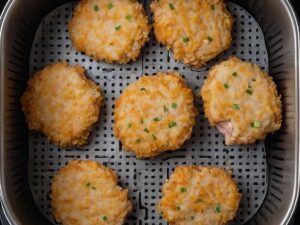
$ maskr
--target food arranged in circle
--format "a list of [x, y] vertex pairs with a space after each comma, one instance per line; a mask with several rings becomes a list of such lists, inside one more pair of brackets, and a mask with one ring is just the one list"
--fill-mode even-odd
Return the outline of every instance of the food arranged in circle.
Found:
[[164, 185], [162, 191], [162, 197], [159, 203], [158, 208], [161, 213], [163, 218], [173, 225], [224, 225], [234, 218], [240, 202], [241, 197], [236, 184], [229, 173], [220, 168], [197, 166], [192, 165], [188, 166], [178, 166]]
[[153, 157], [165, 151], [179, 149], [182, 144], [190, 138], [197, 113], [194, 104], [194, 99], [192, 91], [186, 84], [183, 78], [176, 72], [160, 72], [151, 76], [144, 76], [134, 83], [130, 84], [123, 92], [121, 96], [116, 100], [114, 117], [115, 121], [114, 129], [115, 135], [122, 143], [124, 149], [134, 152], [138, 158], [149, 157]]
[[174, 58], [192, 66], [193, 67], [200, 67], [204, 65], [222, 52], [230, 47], [232, 38], [231, 36], [231, 32], [233, 25], [233, 17], [231, 16], [222, 0], [213, 1], [209, 0], [199, 0], [195, 1], [175, 0], [171, 1], [167, 0], [154, 0], [151, 4], [151, 9], [154, 16], [154, 31], [157, 41], [167, 46], [167, 48], [172, 50], [174, 54]]
[[236, 57], [233, 57], [216, 65], [209, 71], [208, 77], [203, 86], [201, 91], [201, 95], [204, 103], [204, 112], [209, 121], [212, 126], [216, 126], [220, 132], [224, 134], [225, 138], [226, 145], [241, 144], [250, 144], [258, 140], [264, 139], [268, 133], [272, 133], [280, 128], [282, 117], [282, 106], [280, 98], [277, 92], [275, 84], [270, 76], [256, 65], [244, 62]]
[[140, 53], [141, 49], [148, 40], [148, 35], [150, 31], [150, 26], [146, 15], [142, 5], [138, 1], [126, 0], [86, 0], [84, 1], [80, 1], [76, 8], [75, 8], [73, 17], [69, 23], [68, 29], [72, 43], [77, 50], [83, 52], [92, 58], [98, 60], [103, 60], [110, 63], [118, 63], [122, 64], [136, 60]]
[[74, 225], [99, 224], [120, 225], [124, 224], [126, 218], [132, 209], [132, 205], [128, 198], [128, 189], [122, 189], [118, 184], [117, 174], [112, 170], [94, 161], [89, 161], [71, 160], [67, 165], [60, 169], [54, 177], [52, 182], [51, 197], [51, 205], [56, 221], [64, 225]]
[[36, 73], [29, 79], [26, 90], [21, 99], [22, 106], [30, 130], [38, 131], [44, 133], [51, 142], [62, 147], [82, 145], [86, 143], [93, 124], [98, 120], [101, 103], [103, 99], [100, 89], [96, 84], [85, 76], [84, 69], [80, 65], [71, 66], [66, 63], [55, 63], [44, 68]]

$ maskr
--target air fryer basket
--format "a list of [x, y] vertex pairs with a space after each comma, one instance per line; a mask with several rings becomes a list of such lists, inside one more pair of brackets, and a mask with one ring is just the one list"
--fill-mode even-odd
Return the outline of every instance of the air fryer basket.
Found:
[[[126, 163], [143, 165], [142, 170], [150, 170], [145, 173], [137, 173], [138, 181], [143, 181], [149, 185], [157, 185], [157, 179], [165, 179], [170, 173], [162, 169], [192, 162], [222, 166], [232, 168], [237, 176], [247, 172], [247, 166], [256, 169], [256, 174], [243, 177], [249, 179], [250, 187], [245, 194], [247, 204], [241, 209], [246, 215], [240, 217], [248, 220], [247, 224], [287, 224], [291, 218], [298, 198], [299, 178], [299, 137], [298, 133], [299, 127], [299, 64], [298, 52], [299, 46], [299, 35], [297, 21], [288, 1], [280, 0], [247, 0], [234, 1], [249, 12], [257, 21], [260, 27], [256, 27], [249, 15], [250, 25], [241, 23], [242, 27], [236, 27], [236, 33], [244, 31], [241, 49], [235, 46], [219, 58], [223, 58], [231, 54], [245, 54], [243, 58], [248, 60], [247, 55], [272, 75], [282, 97], [284, 115], [282, 129], [267, 139], [265, 143], [260, 142], [253, 146], [241, 147], [226, 147], [221, 143], [213, 142], [221, 139], [216, 131], [205, 124], [203, 133], [198, 139], [197, 131], [201, 126], [197, 127], [191, 143], [197, 145], [191, 152], [198, 151], [199, 159], [182, 157], [184, 150], [162, 156], [157, 159], [138, 161], [129, 154], [119, 153], [120, 147], [118, 142], [109, 142], [111, 131], [103, 131], [103, 137], [98, 134], [107, 122], [107, 130], [111, 128], [111, 110], [112, 105], [105, 106], [101, 118], [106, 122], [99, 122], [90, 138], [96, 143], [74, 150], [61, 150], [49, 144], [43, 136], [35, 134], [28, 139], [28, 133], [19, 100], [25, 88], [28, 74], [57, 59], [70, 59], [71, 64], [78, 63], [88, 69], [88, 75], [98, 82], [104, 90], [108, 90], [109, 104], [114, 100], [114, 92], [118, 96], [120, 92], [128, 83], [137, 79], [137, 74], [142, 72], [150, 74], [158, 70], [178, 70], [183, 74], [194, 91], [198, 92], [208, 67], [201, 70], [192, 70], [172, 60], [162, 47], [151, 41], [142, 52], [146, 65], [139, 65], [139, 62], [128, 65], [117, 67], [94, 61], [83, 55], [77, 53], [66, 45], [50, 48], [53, 38], [66, 38], [65, 23], [68, 19], [70, 7], [62, 6], [69, 1], [49, 0], [13, 0], [8, 3], [1, 17], [0, 38], [0, 82], [1, 104], [0, 108], [1, 154], [1, 201], [7, 218], [13, 224], [52, 224], [41, 214], [40, 210], [51, 219], [48, 206], [49, 180], [57, 167], [62, 166], [68, 158], [84, 158], [89, 157], [117, 170], [121, 173], [121, 182], [131, 189], [139, 189], [130, 186], [130, 181], [125, 183], [123, 179], [136, 179]], [[148, 195], [142, 191], [152, 192], [152, 188], [140, 190], [133, 190], [131, 195], [136, 205], [135, 212], [129, 220], [129, 224], [154, 224], [162, 224], [153, 211], [149, 210], [158, 199], [156, 194], [147, 199]], [[230, 3], [230, 8], [236, 16], [243, 18], [247, 13]], [[160, 55], [156, 56], [155, 51], [167, 58], [168, 64], [162, 63], [160, 68]], [[110, 150], [117, 150], [109, 160], [105, 157]], [[196, 144], [202, 139], [210, 139], [200, 147]], [[43, 19], [47, 14], [59, 6], [63, 7]], [[218, 156], [205, 158], [207, 152]], [[154, 173], [150, 171], [153, 166], [158, 166]], [[48, 50], [42, 45], [46, 43], [50, 46]], [[239, 185], [248, 185], [245, 179]], [[204, 123], [203, 112], [199, 119]], [[197, 108], [201, 107], [201, 102], [197, 101]], [[137, 208], [141, 210], [141, 214], [137, 216]], [[242, 219], [234, 222], [241, 225]], [[229, 151], [235, 156], [231, 160]], [[38, 163], [49, 162], [49, 166]], [[264, 50], [266, 42], [268, 55]], [[257, 49], [257, 57], [252, 57]], [[234, 52], [235, 47], [241, 52]], [[56, 27], [52, 29], [53, 20]], [[168, 156], [175, 156], [172, 160]], [[255, 215], [255, 208], [259, 208]], [[263, 35], [259, 32], [261, 27]], [[239, 166], [244, 169], [239, 171]], [[104, 147], [97, 149], [99, 145]]]

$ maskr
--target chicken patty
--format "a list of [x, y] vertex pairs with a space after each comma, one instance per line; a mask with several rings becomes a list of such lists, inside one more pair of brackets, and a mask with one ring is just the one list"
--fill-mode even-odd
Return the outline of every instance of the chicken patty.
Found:
[[201, 91], [201, 95], [203, 99], [205, 115], [212, 126], [217, 126], [218, 130], [225, 135], [225, 142], [227, 145], [240, 144], [248, 144], [253, 143], [257, 140], [264, 139], [268, 133], [272, 133], [280, 128], [282, 117], [282, 106], [280, 98], [277, 92], [275, 84], [270, 76], [256, 65], [244, 62], [234, 56], [228, 60], [222, 62], [212, 68], [209, 72], [208, 77], [205, 81]]
[[83, 52], [94, 59], [99, 60], [103, 60], [110, 63], [118, 63], [123, 64], [136, 59], [139, 55], [142, 47], [148, 40], [148, 35], [150, 31], [150, 27], [142, 5], [137, 0], [81, 0], [75, 9], [73, 17], [69, 23], [69, 32], [71, 40], [77, 50]]
[[221, 168], [206, 167], [190, 165], [192, 166], [178, 166], [164, 185], [162, 191], [162, 198], [159, 203], [158, 208], [162, 215], [171, 225], [224, 225], [235, 217], [241, 197], [236, 184], [232, 179], [230, 175]]
[[126, 218], [132, 209], [132, 205], [128, 198], [128, 189], [122, 189], [118, 184], [117, 174], [112, 170], [94, 161], [86, 161], [72, 160], [67, 165], [60, 169], [54, 177], [52, 182], [51, 197], [51, 205], [56, 221], [64, 225], [119, 225], [124, 224]]
[[21, 99], [22, 107], [25, 114], [29, 129], [41, 132], [45, 134], [51, 142], [61, 147], [74, 146], [85, 144], [87, 140], [93, 124], [98, 120], [101, 102], [103, 98], [101, 94], [100, 89], [94, 82], [86, 78], [83, 68], [78, 65], [71, 66], [66, 63], [57, 63], [46, 67], [36, 73], [28, 81], [26, 90]]
[[182, 77], [178, 73], [172, 72], [166, 73], [160, 72], [155, 75], [149, 76], [144, 76], [134, 83], [128, 86], [120, 97], [116, 100], [115, 107], [115, 127], [114, 125], [115, 136], [120, 139], [125, 150], [134, 152], [138, 158], [145, 157], [153, 157], [165, 151], [178, 149], [186, 140], [190, 138], [195, 121], [196, 111], [194, 104], [194, 99], [192, 91], [186, 84]]
[[194, 67], [200, 67], [206, 64], [206, 62], [215, 57], [223, 51], [229, 48], [231, 44], [231, 33], [233, 22], [233, 18], [227, 10], [222, 0], [198, 0], [194, 1], [178, 0], [154, 0], [151, 4], [151, 8], [154, 15], [154, 30], [156, 38], [159, 42], [167, 46], [167, 48], [173, 51], [175, 59], [181, 61]]

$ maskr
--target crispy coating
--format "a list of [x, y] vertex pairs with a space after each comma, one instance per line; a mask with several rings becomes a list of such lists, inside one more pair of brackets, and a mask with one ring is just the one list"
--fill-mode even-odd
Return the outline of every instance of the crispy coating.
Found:
[[280, 96], [278, 95], [275, 84], [270, 76], [259, 68], [257, 65], [244, 62], [234, 56], [228, 60], [222, 62], [211, 69], [205, 82], [202, 88], [201, 93], [204, 103], [204, 112], [209, 121], [212, 126], [217, 126], [220, 131], [225, 134], [225, 141], [227, 145], [238, 144], [246, 144], [253, 143], [257, 140], [264, 139], [268, 133], [273, 132], [279, 129], [281, 125], [282, 113]]
[[53, 179], [51, 193], [51, 205], [56, 221], [64, 225], [120, 225], [124, 224], [127, 215], [131, 212], [132, 208], [131, 202], [128, 199], [128, 189], [123, 189], [116, 183], [118, 182], [117, 175], [114, 171], [94, 161], [87, 161], [71, 160], [67, 165], [60, 169]]
[[238, 191], [237, 186], [229, 174], [222, 169], [218, 168], [197, 166], [190, 165], [192, 166], [181, 166], [177, 167], [166, 184], [164, 184], [162, 191], [162, 198], [159, 203], [158, 208], [164, 218], [172, 225], [224, 225], [235, 217], [241, 197], [241, 195]]
[[159, 42], [167, 46], [167, 48], [173, 50], [175, 59], [181, 61], [194, 67], [200, 67], [206, 64], [206, 62], [215, 57], [223, 51], [229, 48], [232, 40], [231, 33], [233, 22], [233, 18], [227, 10], [222, 0], [197, 0], [193, 1], [181, 0], [154, 0], [151, 4], [151, 9], [154, 15], [154, 30], [156, 38]]
[[185, 82], [179, 74], [174, 72], [164, 73], [160, 72], [155, 75], [149, 76], [144, 76], [134, 83], [128, 86], [120, 97], [116, 100], [115, 107], [115, 112], [114, 116], [115, 120], [114, 132], [116, 137], [119, 138], [126, 150], [134, 152], [138, 158], [145, 157], [152, 157], [157, 155], [164, 151], [178, 149], [186, 140], [190, 138], [195, 121], [196, 111], [193, 101], [194, 101], [192, 90], [188, 88]]
[[127, 63], [132, 60], [134, 61], [139, 56], [141, 49], [148, 40], [148, 35], [150, 31], [150, 26], [147, 17], [141, 4], [135, 0], [81, 0], [75, 9], [73, 17], [68, 26], [70, 37], [76, 49], [97, 60], [104, 60], [107, 62], [112, 63], [116, 62], [122, 64]]
[[66, 63], [57, 63], [46, 67], [38, 72], [28, 81], [26, 90], [21, 99], [22, 106], [30, 130], [40, 131], [46, 135], [50, 141], [62, 147], [82, 145], [86, 142], [92, 126], [98, 119], [101, 102], [103, 98], [101, 94], [100, 89], [94, 82], [86, 78], [83, 68], [78, 65], [70, 66]]

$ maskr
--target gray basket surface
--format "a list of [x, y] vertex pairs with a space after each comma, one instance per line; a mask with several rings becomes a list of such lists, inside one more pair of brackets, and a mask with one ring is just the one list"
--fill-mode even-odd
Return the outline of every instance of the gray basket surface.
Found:
[[[242, 224], [249, 220], [256, 212], [264, 199], [267, 188], [267, 168], [265, 148], [263, 141], [253, 145], [241, 146], [225, 146], [222, 135], [215, 129], [210, 127], [204, 116], [199, 92], [209, 68], [219, 61], [235, 55], [247, 61], [258, 64], [263, 70], [268, 70], [268, 57], [262, 31], [253, 17], [242, 8], [233, 3], [228, 3], [229, 9], [234, 16], [236, 21], [233, 33], [233, 43], [230, 49], [211, 62], [204, 68], [196, 70], [174, 60], [172, 54], [157, 42], [151, 33], [151, 39], [136, 62], [126, 65], [114, 65], [95, 61], [75, 50], [68, 36], [67, 24], [72, 15], [74, 3], [69, 3], [54, 10], [43, 19], [36, 33], [31, 52], [30, 63], [31, 74], [49, 64], [59, 61], [66, 61], [72, 64], [79, 64], [86, 68], [86, 72], [89, 77], [100, 85], [105, 95], [105, 103], [101, 110], [100, 118], [93, 130], [88, 145], [74, 149], [60, 149], [48, 142], [46, 138], [40, 134], [30, 134], [29, 171], [29, 181], [36, 202], [41, 211], [52, 221], [49, 191], [54, 173], [71, 159], [89, 159], [98, 161], [118, 172], [121, 185], [129, 189], [129, 194], [134, 206], [134, 211], [126, 223], [131, 224], [166, 224], [156, 211], [156, 205], [161, 195], [161, 187], [177, 165], [193, 164], [217, 166], [232, 170], [236, 181], [243, 196], [236, 220], [231, 224]], [[143, 74], [150, 75], [158, 71], [170, 71], [173, 70], [180, 72], [197, 97], [195, 103], [200, 113], [192, 136], [180, 150], [163, 154], [153, 159], [145, 160], [138, 160], [130, 153], [122, 151], [122, 146], [113, 134], [113, 119], [114, 101], [126, 86], [135, 81]], [[145, 4], [149, 17], [149, 1]]]

